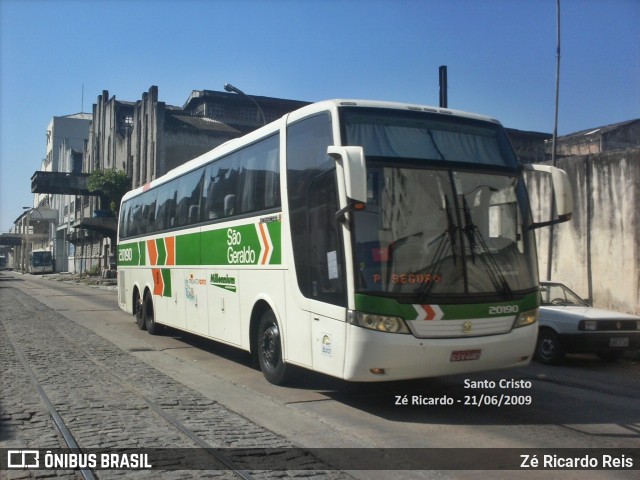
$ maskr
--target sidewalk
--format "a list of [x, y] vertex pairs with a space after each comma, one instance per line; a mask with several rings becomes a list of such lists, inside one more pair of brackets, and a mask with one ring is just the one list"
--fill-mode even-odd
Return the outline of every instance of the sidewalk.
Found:
[[117, 278], [103, 278], [97, 275], [96, 276], [83, 274], [65, 273], [54, 273], [52, 274], [44, 274], [39, 276], [45, 279], [54, 281], [88, 285], [91, 286], [108, 287], [117, 288]]

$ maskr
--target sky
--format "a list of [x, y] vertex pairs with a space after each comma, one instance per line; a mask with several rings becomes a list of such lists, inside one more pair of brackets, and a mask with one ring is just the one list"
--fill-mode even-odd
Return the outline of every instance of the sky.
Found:
[[[0, 0], [0, 232], [7, 232], [26, 207], [34, 204], [29, 181], [46, 155], [46, 128], [53, 117], [90, 111], [104, 89], [120, 100], [137, 101], [153, 84], [159, 88], [159, 100], [182, 107], [193, 90], [223, 90], [224, 83], [230, 82], [248, 94], [311, 101], [333, 98], [358, 98], [438, 105], [438, 67], [448, 65], [448, 107], [489, 115], [511, 128], [552, 133], [554, 126], [557, 44], [556, 0], [90, 0]], [[561, 0], [561, 33], [558, 135], [640, 118], [640, 0]]]

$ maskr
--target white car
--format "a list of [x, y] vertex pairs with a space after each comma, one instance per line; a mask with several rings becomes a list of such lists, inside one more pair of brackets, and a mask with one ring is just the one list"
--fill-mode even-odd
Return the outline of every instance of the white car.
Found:
[[554, 282], [541, 282], [541, 305], [539, 315], [539, 331], [535, 354], [535, 359], [545, 364], [559, 364], [563, 359], [565, 353], [594, 353], [606, 360], [618, 359], [625, 351], [640, 350], [640, 317], [633, 315], [593, 308], [585, 301], [563, 284]]

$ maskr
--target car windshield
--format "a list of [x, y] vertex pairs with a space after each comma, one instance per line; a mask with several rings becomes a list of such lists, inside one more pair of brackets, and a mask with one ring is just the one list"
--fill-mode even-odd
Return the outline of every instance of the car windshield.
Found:
[[587, 302], [585, 301], [563, 284], [541, 284], [541, 304], [548, 306], [589, 306]]

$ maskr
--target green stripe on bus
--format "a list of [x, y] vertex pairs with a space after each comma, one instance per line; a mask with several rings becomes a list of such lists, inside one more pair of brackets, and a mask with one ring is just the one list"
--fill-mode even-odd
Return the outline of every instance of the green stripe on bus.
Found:
[[193, 233], [184, 235], [176, 236], [176, 265], [200, 265], [200, 247], [201, 233]]
[[132, 266], [145, 265], [146, 261], [146, 250], [144, 242], [133, 242], [124, 244], [118, 246], [118, 265], [123, 266]]
[[[511, 309], [500, 307], [517, 306], [517, 311], [521, 312], [539, 307], [538, 293], [531, 293], [519, 300], [468, 304], [437, 304], [443, 315], [442, 320], [454, 319], [458, 320], [478, 318], [487, 318], [517, 313]], [[408, 320], [417, 319], [419, 311], [415, 309], [421, 305], [403, 304], [394, 299], [362, 294], [356, 294], [355, 299], [355, 307], [357, 311], [381, 315], [398, 316]], [[495, 313], [489, 313], [492, 306]]]
[[278, 265], [282, 263], [282, 259], [281, 244], [282, 246], [281, 237], [282, 225], [280, 221], [276, 222], [266, 223], [267, 227], [271, 240], [273, 247], [273, 252], [269, 264], [272, 265]]
[[163, 293], [161, 294], [165, 297], [171, 297], [172, 295], [171, 273], [171, 269], [162, 269], [161, 272], [164, 284]]
[[201, 254], [202, 263], [206, 265], [226, 265], [227, 237], [227, 229], [223, 229], [221, 230], [211, 230], [202, 233]]
[[156, 240], [156, 246], [158, 253], [158, 257], [157, 264], [160, 265], [164, 265], [166, 264], [167, 254], [165, 243], [163, 238]]
[[138, 265], [146, 265], [146, 244], [143, 240], [136, 243], [138, 243]]
[[[260, 224], [254, 223], [175, 236], [175, 266], [229, 266], [266, 264], [271, 265], [280, 265], [282, 261], [282, 225], [280, 221], [273, 221], [268, 223]], [[143, 266], [147, 264], [146, 255], [146, 245], [144, 241], [120, 244], [118, 248], [118, 265], [123, 266]], [[156, 265], [165, 265], [169, 256], [164, 238], [156, 238], [155, 243], [158, 256]]]
[[369, 295], [356, 294], [355, 299], [355, 309], [360, 312], [392, 316], [398, 316], [407, 320], [411, 320], [417, 317], [417, 313], [411, 304], [402, 304], [393, 299]]

